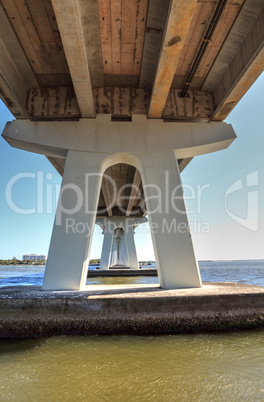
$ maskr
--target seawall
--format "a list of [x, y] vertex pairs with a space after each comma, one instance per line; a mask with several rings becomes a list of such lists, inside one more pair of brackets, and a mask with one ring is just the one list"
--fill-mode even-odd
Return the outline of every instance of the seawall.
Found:
[[0, 338], [30, 338], [59, 335], [120, 334], [132, 334], [141, 335], [154, 334], [191, 333], [211, 331], [222, 331], [239, 329], [264, 327], [264, 287], [260, 287], [227, 282], [225, 283], [205, 283], [201, 289], [186, 289], [168, 290], [159, 288], [158, 285], [116, 285], [106, 286], [92, 285], [83, 291], [76, 292], [70, 291], [44, 291], [39, 287], [26, 287], [22, 286], [2, 288], [0, 296]]

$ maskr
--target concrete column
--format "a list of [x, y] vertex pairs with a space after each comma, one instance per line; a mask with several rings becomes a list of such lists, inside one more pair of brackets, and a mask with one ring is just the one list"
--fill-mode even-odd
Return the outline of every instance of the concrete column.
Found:
[[125, 237], [127, 248], [129, 263], [129, 267], [132, 269], [139, 269], [139, 267], [136, 250], [134, 236], [134, 230], [133, 226], [128, 226], [127, 230], [125, 233]]
[[129, 258], [127, 246], [126, 241], [125, 235], [126, 237], [126, 235], [124, 231], [121, 231], [122, 235], [120, 236], [119, 234], [119, 236], [121, 239], [119, 246], [119, 260], [120, 264], [124, 265], [129, 267]]
[[[106, 267], [112, 266], [118, 263], [117, 249], [119, 249], [119, 263], [125, 266], [128, 266], [133, 269], [138, 269], [139, 267], [135, 245], [134, 236], [134, 227], [139, 225], [148, 221], [145, 217], [107, 217], [103, 218], [97, 218], [96, 223], [105, 231], [101, 259], [100, 269], [109, 269]], [[111, 242], [108, 232], [113, 234]], [[119, 238], [119, 247], [117, 247], [117, 238]]]
[[90, 154], [83, 152], [69, 151], [67, 155], [62, 184], [50, 246], [43, 284], [43, 289], [48, 290], [78, 290], [84, 287], [86, 282], [90, 250], [97, 208], [101, 183], [100, 168], [101, 163], [104, 157], [99, 154]]
[[[110, 266], [112, 266], [116, 264], [124, 265], [125, 266], [129, 266], [129, 262], [127, 252], [127, 247], [126, 245], [124, 232], [125, 231], [121, 230], [114, 234], [112, 248], [111, 253]], [[118, 260], [118, 256], [119, 254], [119, 258]], [[119, 228], [121, 229], [120, 225]]]
[[150, 153], [142, 155], [136, 154], [141, 159], [143, 186], [150, 225], [159, 278], [161, 287], [168, 288], [201, 287], [201, 281], [199, 271], [194, 253], [193, 247], [183, 195], [182, 185], [176, 157], [174, 151]]
[[107, 270], [105, 269], [109, 269], [110, 263], [111, 252], [112, 248], [113, 238], [113, 231], [108, 230], [106, 225], [104, 233], [104, 237], [102, 251], [100, 265], [100, 269]]

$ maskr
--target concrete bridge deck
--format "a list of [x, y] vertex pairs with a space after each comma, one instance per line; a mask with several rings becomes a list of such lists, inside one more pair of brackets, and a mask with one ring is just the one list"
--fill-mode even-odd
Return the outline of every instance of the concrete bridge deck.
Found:
[[28, 286], [5, 287], [1, 289], [0, 300], [0, 338], [29, 338], [58, 335], [119, 334], [147, 334], [192, 333], [210, 331], [217, 331], [264, 327], [264, 287], [253, 286], [229, 282], [223, 283], [205, 283], [201, 289], [184, 289], [170, 290], [162, 289], [157, 285], [97, 285], [87, 286], [84, 291], [43, 291], [40, 287]]

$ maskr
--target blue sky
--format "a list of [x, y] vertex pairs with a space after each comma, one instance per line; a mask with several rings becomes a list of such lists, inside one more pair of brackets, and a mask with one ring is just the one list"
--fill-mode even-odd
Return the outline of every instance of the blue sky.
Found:
[[[234, 129], [238, 137], [227, 150], [197, 157], [189, 164], [182, 174], [182, 180], [185, 187], [186, 203], [189, 213], [189, 218], [196, 255], [199, 260], [220, 259], [264, 259], [264, 126], [263, 122], [264, 106], [263, 100], [264, 76], [263, 73], [226, 120]], [[13, 148], [1, 137], [0, 142], [0, 219], [1, 223], [0, 238], [0, 258], [21, 258], [22, 254], [29, 253], [47, 254], [53, 224], [56, 205], [56, 194], [61, 182], [61, 177], [45, 157]], [[40, 200], [36, 200], [36, 176], [43, 177], [43, 192], [44, 196], [43, 213], [21, 214], [12, 211], [7, 204], [5, 195], [7, 186], [13, 176], [26, 171], [30, 177], [17, 181], [13, 187], [12, 199], [17, 207], [29, 209], [38, 207], [41, 211]], [[147, 229], [138, 227], [135, 238], [139, 259], [155, 259], [150, 235]], [[91, 258], [100, 258], [103, 236], [97, 227], [93, 242]], [[0, 131], [2, 131], [7, 121], [13, 121], [13, 117], [1, 101], [0, 106]], [[200, 205], [197, 196], [199, 187], [203, 187]], [[52, 200], [52, 210], [48, 210], [47, 198]]]

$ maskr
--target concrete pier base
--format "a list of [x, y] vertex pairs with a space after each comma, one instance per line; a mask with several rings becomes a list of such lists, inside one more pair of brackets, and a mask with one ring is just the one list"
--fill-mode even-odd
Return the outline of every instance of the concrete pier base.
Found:
[[59, 335], [118, 334], [147, 334], [192, 333], [210, 331], [221, 331], [264, 327], [264, 287], [253, 286], [228, 282], [223, 283], [205, 283], [202, 288], [168, 290], [162, 289], [157, 285], [94, 285], [87, 287], [82, 291], [44, 291], [39, 287], [7, 287], [1, 289], [0, 302], [0, 338], [30, 338]]
[[132, 277], [143, 276], [157, 276], [157, 269], [155, 268], [137, 269], [129, 269], [129, 267], [125, 267], [115, 268], [110, 267], [110, 269], [104, 270], [99, 269], [93, 270], [89, 270], [88, 273], [88, 278], [101, 277], [129, 277], [134, 276]]

